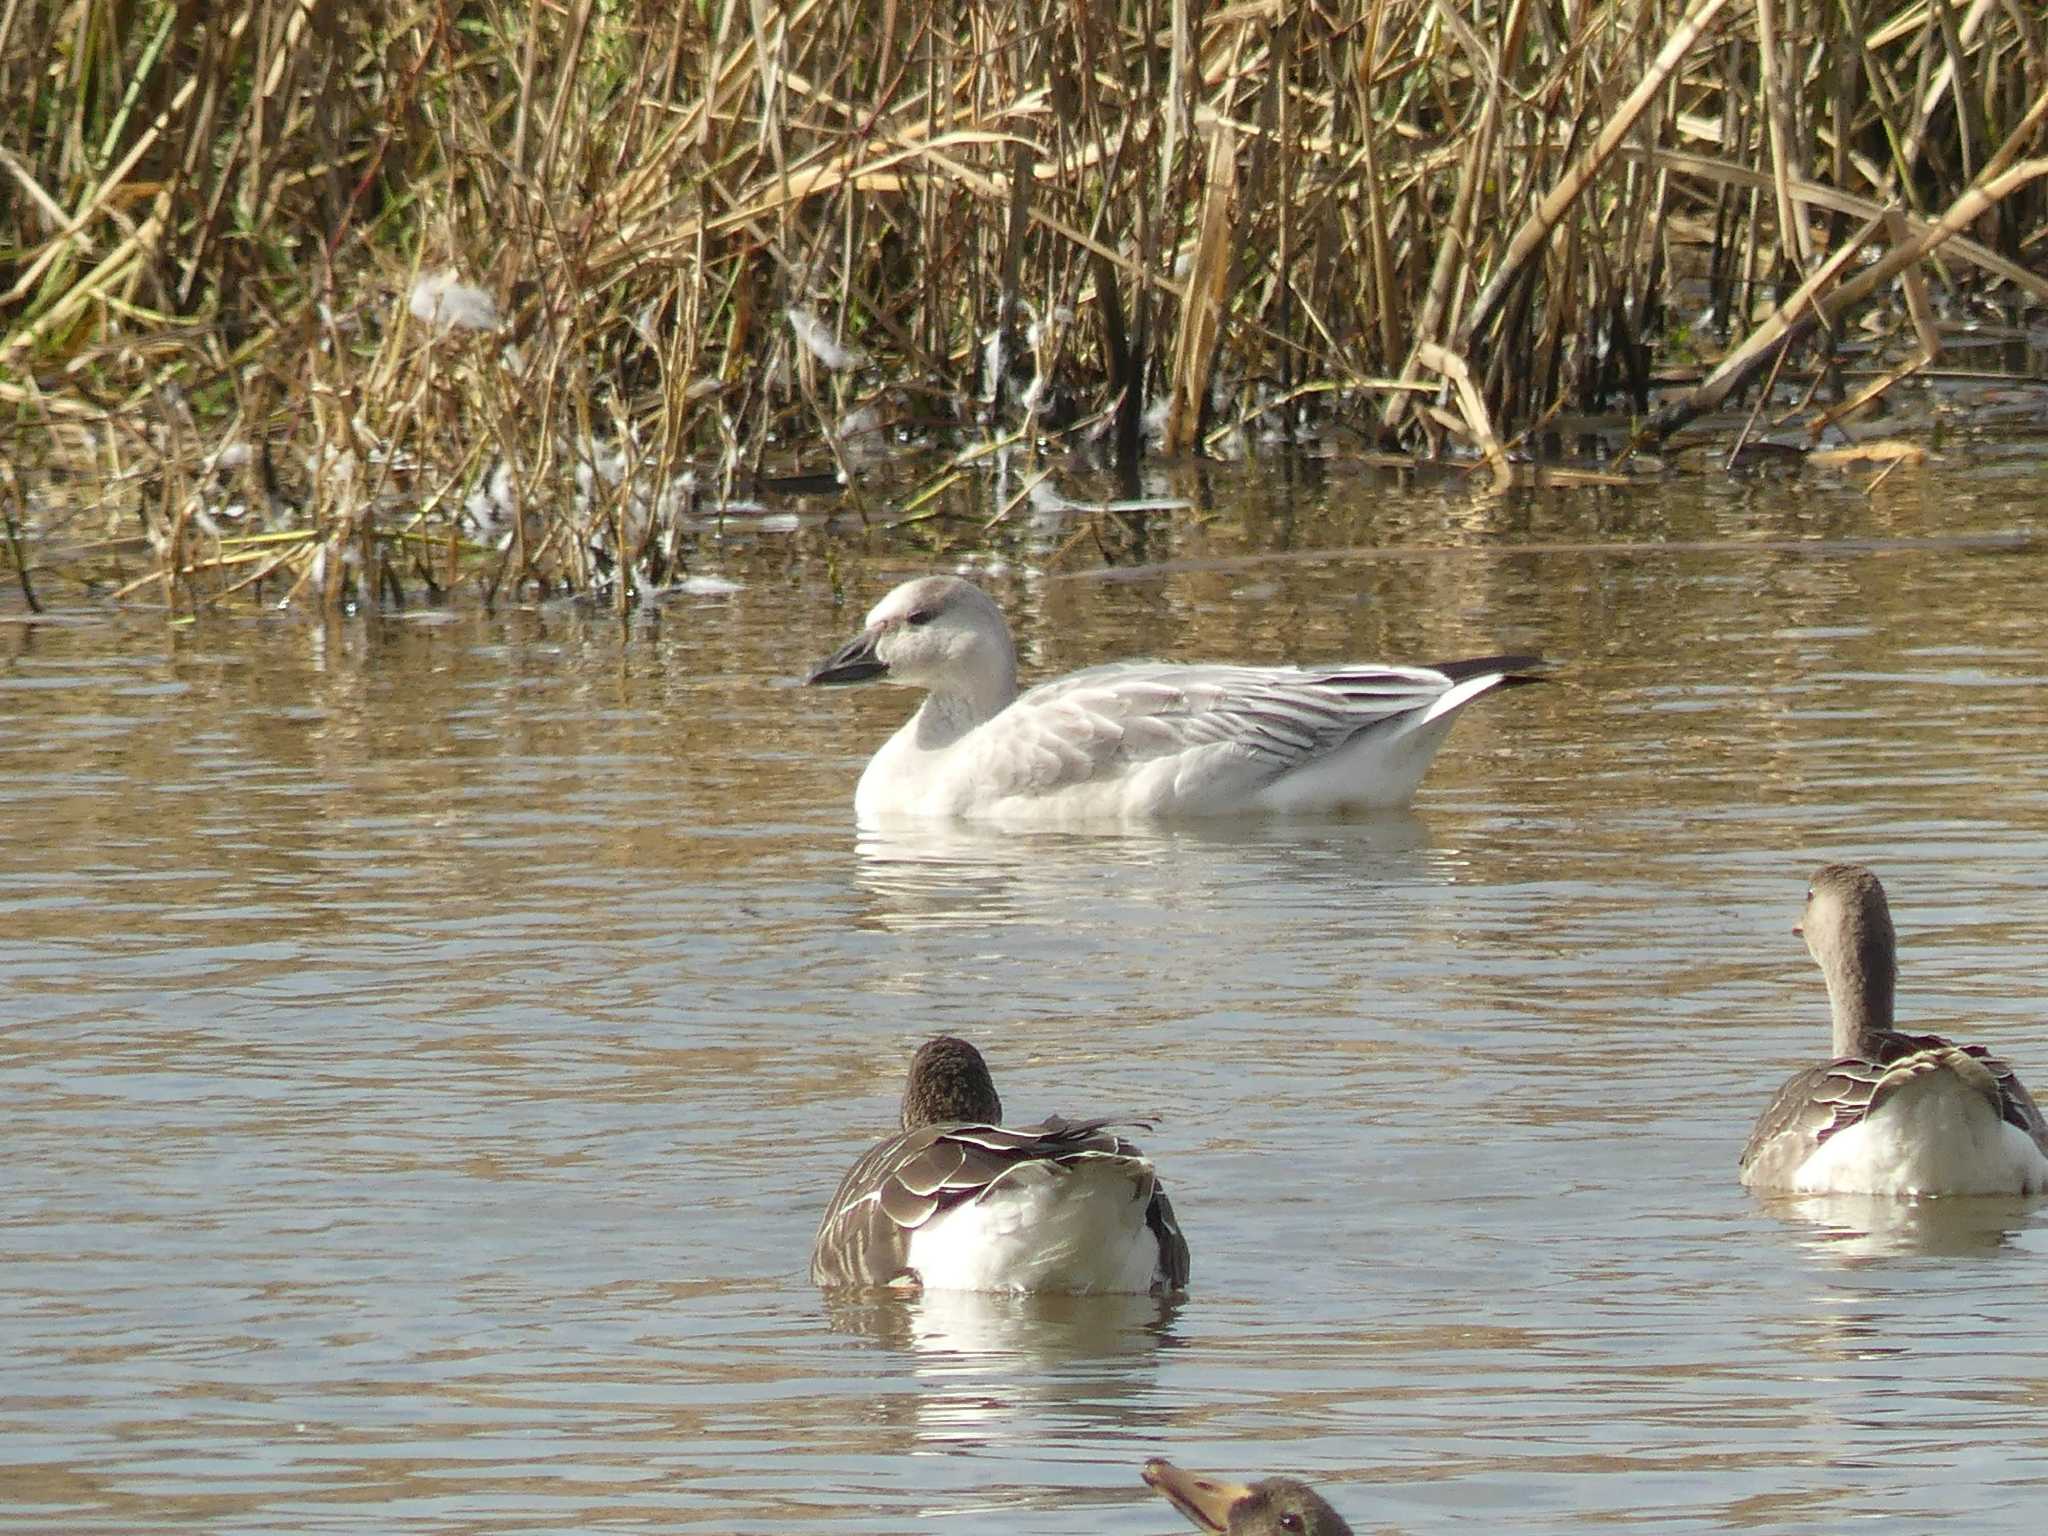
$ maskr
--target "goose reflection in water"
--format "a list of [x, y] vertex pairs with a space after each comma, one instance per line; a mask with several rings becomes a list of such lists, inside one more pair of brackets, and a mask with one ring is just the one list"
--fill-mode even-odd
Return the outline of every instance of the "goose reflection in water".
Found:
[[861, 922], [889, 931], [928, 931], [1001, 922], [1068, 921], [1081, 900], [1107, 912], [1184, 910], [1192, 903], [1226, 905], [1239, 889], [1270, 888], [1274, 882], [1313, 882], [1320, 871], [1349, 881], [1363, 870], [1391, 880], [1426, 880], [1456, 854], [1432, 847], [1428, 823], [1413, 813], [1401, 811], [1304, 823], [1247, 818], [1104, 836], [1062, 831], [1003, 831], [956, 822], [862, 830], [856, 835], [857, 881], [869, 904]]
[[906, 1356], [912, 1390], [875, 1393], [874, 1417], [903, 1433], [905, 1451], [934, 1444], [980, 1446], [1029, 1442], [1053, 1420], [1066, 1430], [1165, 1424], [1169, 1412], [1155, 1397], [1158, 1356], [1182, 1345], [1175, 1328], [1180, 1299], [1146, 1295], [1008, 1294], [934, 1291], [905, 1298], [877, 1293], [825, 1297], [826, 1324], [836, 1333], [857, 1335]]
[[2018, 1250], [2017, 1234], [2043, 1219], [2042, 1201], [2018, 1197], [1929, 1197], [1917, 1199], [1851, 1194], [1772, 1195], [1761, 1201], [1766, 1212], [1810, 1228], [1800, 1235], [1809, 1249], [1847, 1263], [1905, 1257], [1954, 1257]]

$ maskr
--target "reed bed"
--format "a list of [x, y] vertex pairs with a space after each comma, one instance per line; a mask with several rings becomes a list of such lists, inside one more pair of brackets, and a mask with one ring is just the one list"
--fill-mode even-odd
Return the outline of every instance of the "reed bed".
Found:
[[[453, 590], [599, 593], [623, 604], [686, 571], [705, 524], [790, 475], [858, 488], [864, 464], [925, 446], [963, 475], [994, 454], [1086, 450], [1132, 475], [1142, 456], [1261, 451], [1266, 444], [1469, 458], [1499, 487], [1595, 414], [1626, 419], [1620, 443], [1651, 443], [1771, 380], [1833, 387], [1816, 427], [1940, 357], [1944, 316], [2048, 305], [2048, 22], [2034, 0], [1608, 0], [1567, 7], [1508, 0], [1371, 0], [1341, 8], [1269, 3], [791, 0], [789, 4], [255, 0], [209, 7], [158, 0], [0, 0], [0, 392], [8, 426], [0, 489], [15, 570], [187, 608], [240, 595], [337, 609]], [[1890, 338], [1880, 367], [1843, 372], [1844, 338]]]

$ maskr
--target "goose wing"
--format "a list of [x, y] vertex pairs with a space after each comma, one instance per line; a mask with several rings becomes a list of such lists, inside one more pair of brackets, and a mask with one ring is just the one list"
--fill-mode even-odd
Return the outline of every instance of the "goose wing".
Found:
[[[2048, 1154], [2048, 1121], [2012, 1067], [2002, 1059], [1992, 1055], [1987, 1048], [1977, 1045], [1965, 1045], [1953, 1048], [1976, 1060], [1990, 1073], [1996, 1085], [2002, 1118], [2024, 1132]], [[1937, 1036], [1905, 1037], [1922, 1043], [1922, 1048], [1932, 1046], [1947, 1047], [1951, 1044]]]
[[1796, 1074], [1783, 1085], [1758, 1122], [1738, 1162], [1745, 1174], [1759, 1158], [1768, 1157], [1773, 1143], [1796, 1156], [1793, 1166], [1836, 1133], [1862, 1121], [1892, 1088], [1915, 1073], [1943, 1066], [1966, 1071], [1972, 1064], [1988, 1074], [1998, 1099], [2002, 1119], [2025, 1132], [2048, 1153], [2048, 1122], [2010, 1065], [1976, 1045], [1958, 1046], [1941, 1036], [1892, 1033], [1870, 1058], [1841, 1058]]
[[1038, 795], [1075, 785], [1113, 782], [1155, 765], [1169, 771], [1173, 793], [1253, 790], [1374, 730], [1402, 731], [1434, 720], [1496, 684], [1541, 664], [1527, 656], [1488, 658], [1436, 667], [1369, 666], [1322, 669], [1124, 662], [1090, 668], [1032, 689], [959, 743], [961, 770], [1000, 795]]
[[1154, 1193], [1147, 1212], [1147, 1224], [1158, 1241], [1160, 1250], [1160, 1276], [1167, 1292], [1178, 1293], [1187, 1289], [1191, 1269], [1190, 1250], [1162, 1184], [1155, 1180]]
[[[1788, 1175], [1829, 1137], [1863, 1119], [1886, 1072], [1880, 1064], [1860, 1058], [1841, 1058], [1797, 1073], [1784, 1083], [1758, 1120], [1737, 1164], [1746, 1178], [1765, 1164], [1785, 1163], [1782, 1172]], [[1788, 1182], [1774, 1175], [1770, 1183]]]
[[[910, 1235], [946, 1208], [977, 1197], [1018, 1165], [1033, 1161], [1062, 1161], [1086, 1155], [1137, 1155], [1137, 1148], [1107, 1128], [1107, 1120], [1069, 1121], [1055, 1115], [1036, 1125], [955, 1124], [927, 1126], [892, 1137], [869, 1149], [847, 1173], [821, 1221], [812, 1256], [811, 1280], [822, 1287], [914, 1285], [917, 1279], [908, 1266]], [[1179, 1285], [1186, 1283], [1187, 1249], [1169, 1204], [1156, 1187], [1148, 1221], [1160, 1235], [1163, 1268], [1171, 1274], [1177, 1244]]]
[[2003, 1103], [2003, 1118], [2024, 1131], [2048, 1154], [2048, 1121], [2029, 1092], [2006, 1062], [1982, 1053], [1982, 1047], [1964, 1047], [1973, 1054], [1978, 1054], [1999, 1082]]
[[2013, 1068], [1982, 1045], [1959, 1045], [1939, 1035], [1917, 1035], [1895, 1032], [1887, 1036], [1876, 1057], [1888, 1068], [1914, 1056], [1935, 1051], [1958, 1051], [1984, 1066], [1996, 1085], [2002, 1119], [2024, 1132], [2048, 1153], [2048, 1122]]

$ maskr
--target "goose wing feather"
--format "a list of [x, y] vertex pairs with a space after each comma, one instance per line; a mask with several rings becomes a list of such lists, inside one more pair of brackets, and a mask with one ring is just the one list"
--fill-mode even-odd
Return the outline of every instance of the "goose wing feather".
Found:
[[1191, 1270], [1190, 1249], [1163, 1186], [1155, 1181], [1154, 1194], [1147, 1212], [1147, 1224], [1160, 1244], [1160, 1270], [1167, 1289], [1171, 1291], [1184, 1291], [1187, 1287]]
[[1100, 665], [1034, 688], [960, 743], [960, 770], [998, 794], [1042, 794], [1072, 785], [1105, 780], [1118, 771], [1168, 759], [1187, 759], [1184, 770], [1215, 772], [1251, 789], [1337, 748], [1362, 732], [1409, 718], [1421, 719], [1455, 684], [1436, 669], [1396, 667], [1318, 670], [1140, 662]]
[[1775, 1144], [1793, 1144], [1803, 1149], [1799, 1157], [1867, 1114], [1884, 1069], [1875, 1063], [1856, 1058], [1843, 1058], [1793, 1074], [1781, 1087], [1759, 1119], [1739, 1160], [1739, 1167], [1746, 1171]]
[[1957, 1046], [1942, 1036], [1893, 1033], [1873, 1058], [1844, 1057], [1797, 1073], [1784, 1084], [1760, 1118], [1738, 1162], [1745, 1171], [1775, 1142], [1801, 1147], [1801, 1157], [1837, 1133], [1861, 1121], [1900, 1078], [1901, 1069], [1923, 1070], [1951, 1052], [1959, 1053], [1987, 1069], [1998, 1089], [2002, 1119], [2025, 1132], [2048, 1153], [2048, 1122], [2010, 1065], [1976, 1045]]
[[2048, 1121], [2010, 1064], [1980, 1045], [1957, 1045], [1942, 1036], [1897, 1033], [1889, 1038], [1879, 1057], [1885, 1065], [1891, 1066], [1910, 1056], [1936, 1050], [1958, 1050], [1980, 1063], [1993, 1076], [1999, 1095], [2002, 1118], [2026, 1134], [2048, 1153]]
[[1980, 1061], [1993, 1075], [2000, 1093], [2002, 1118], [2027, 1134], [2048, 1154], [2048, 1124], [2036, 1102], [2010, 1065], [1981, 1046], [1962, 1046], [1962, 1050]]
[[[885, 1286], [907, 1279], [910, 1234], [952, 1205], [975, 1198], [1020, 1164], [1109, 1154], [1139, 1156], [1137, 1147], [1108, 1129], [1108, 1120], [1069, 1121], [1055, 1115], [1036, 1125], [957, 1124], [926, 1126], [892, 1137], [870, 1148], [848, 1171], [821, 1221], [813, 1251], [812, 1280], [822, 1286]], [[1185, 1287], [1189, 1266], [1188, 1247], [1163, 1191], [1156, 1185], [1146, 1219], [1161, 1243], [1162, 1269], [1176, 1287]]]

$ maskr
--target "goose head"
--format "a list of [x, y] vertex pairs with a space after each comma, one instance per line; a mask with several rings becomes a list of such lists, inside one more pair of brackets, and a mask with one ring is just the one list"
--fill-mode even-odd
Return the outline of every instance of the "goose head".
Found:
[[1200, 1530], [1227, 1536], [1352, 1536], [1350, 1527], [1331, 1505], [1304, 1483], [1288, 1477], [1274, 1477], [1246, 1486], [1184, 1470], [1156, 1457], [1145, 1464], [1142, 1479], [1164, 1497]]
[[806, 681], [812, 685], [849, 684], [878, 678], [971, 702], [984, 719], [1009, 703], [1016, 691], [1016, 658], [1008, 627], [999, 608], [981, 589], [957, 577], [924, 577], [898, 585], [869, 611], [863, 630], [813, 671]]
[[1000, 1125], [1003, 1108], [982, 1054], [969, 1041], [951, 1036], [938, 1036], [922, 1044], [912, 1058], [901, 1109], [902, 1128], [907, 1131], [927, 1125], [966, 1123]]
[[1867, 1035], [1888, 1031], [1893, 1027], [1896, 974], [1896, 936], [1882, 884], [1869, 869], [1851, 864], [1829, 864], [1819, 869], [1810, 880], [1801, 922], [1795, 929], [1825, 976], [1833, 1014], [1835, 1055], [1864, 1055]]

